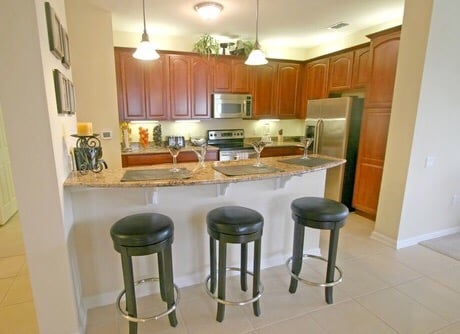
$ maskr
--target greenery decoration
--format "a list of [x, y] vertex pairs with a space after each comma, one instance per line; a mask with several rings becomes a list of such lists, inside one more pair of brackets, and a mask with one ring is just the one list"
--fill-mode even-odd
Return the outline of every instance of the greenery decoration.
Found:
[[215, 38], [208, 34], [203, 34], [194, 45], [193, 51], [198, 53], [202, 55], [213, 55], [213, 54], [217, 55], [219, 51], [219, 44], [217, 40]]

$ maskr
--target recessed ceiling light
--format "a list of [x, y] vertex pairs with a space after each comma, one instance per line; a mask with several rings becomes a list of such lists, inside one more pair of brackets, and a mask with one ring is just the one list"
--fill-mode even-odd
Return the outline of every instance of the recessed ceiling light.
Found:
[[333, 30], [337, 30], [349, 25], [349, 24], [344, 22], [341, 22], [337, 23], [329, 27], [328, 28], [328, 29]]
[[208, 20], [215, 19], [220, 13], [223, 9], [223, 5], [220, 4], [215, 2], [202, 2], [194, 6], [194, 8], [203, 19]]

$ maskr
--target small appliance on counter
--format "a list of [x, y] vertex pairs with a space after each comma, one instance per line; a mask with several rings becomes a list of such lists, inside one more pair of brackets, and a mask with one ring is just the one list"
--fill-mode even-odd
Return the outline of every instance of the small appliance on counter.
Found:
[[167, 138], [167, 142], [168, 146], [178, 146], [182, 148], [185, 147], [185, 140], [184, 136], [168, 136]]

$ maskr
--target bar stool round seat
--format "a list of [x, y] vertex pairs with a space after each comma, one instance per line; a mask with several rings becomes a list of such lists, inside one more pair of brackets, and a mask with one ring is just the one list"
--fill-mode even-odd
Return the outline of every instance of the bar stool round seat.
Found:
[[[296, 292], [298, 281], [309, 285], [325, 287], [325, 297], [328, 304], [333, 304], [333, 287], [342, 281], [343, 272], [336, 264], [336, 259], [339, 235], [339, 230], [345, 225], [345, 221], [349, 214], [348, 208], [343, 204], [336, 201], [324, 198], [314, 197], [304, 197], [295, 199], [291, 203], [291, 214], [295, 224], [294, 228], [293, 255], [286, 262], [291, 278], [289, 290], [292, 294]], [[328, 259], [319, 256], [308, 254], [303, 254], [303, 248], [305, 227], [324, 230], [330, 230]], [[313, 282], [300, 277], [303, 259], [308, 257], [327, 262], [326, 278], [325, 282]], [[337, 270], [339, 277], [335, 280], [335, 273]]]
[[[210, 237], [210, 255], [211, 259], [210, 270], [210, 274], [206, 279], [205, 287], [207, 292], [218, 304], [216, 320], [222, 322], [224, 318], [225, 310], [225, 305], [236, 305], [240, 306], [252, 303], [254, 313], [257, 317], [261, 314], [259, 300], [263, 292], [263, 286], [260, 281], [261, 241], [263, 230], [264, 219], [262, 215], [256, 211], [251, 209], [239, 206], [224, 206], [211, 210], [206, 216], [207, 230]], [[240, 285], [242, 291], [247, 291], [247, 274], [253, 276], [253, 285], [252, 298], [244, 300], [232, 301], [226, 299], [226, 271], [240, 271]], [[233, 244], [241, 244], [240, 267], [227, 267], [227, 260], [226, 256], [228, 243]], [[247, 270], [247, 243], [254, 242], [253, 272]], [[219, 241], [218, 258], [218, 265], [217, 260], [216, 241]]]
[[[112, 225], [110, 232], [113, 243], [114, 249], [120, 253], [122, 265], [124, 285], [124, 289], [119, 295], [117, 299], [117, 308], [121, 315], [129, 321], [129, 334], [137, 334], [137, 323], [144, 322], [153, 319], [158, 319], [168, 314], [170, 325], [174, 327], [178, 324], [175, 312], [179, 297], [179, 291], [173, 280], [172, 253], [171, 246], [173, 242], [174, 234], [174, 225], [172, 220], [167, 216], [157, 213], [142, 213], [128, 216], [121, 219]], [[151, 281], [158, 281], [160, 286], [160, 294], [163, 301], [166, 302], [167, 307], [165, 311], [161, 313], [147, 317], [138, 317], [135, 290], [135, 286]], [[134, 281], [133, 270], [132, 257], [149, 255], [157, 253], [159, 277], [152, 277]], [[120, 304], [123, 296], [126, 296], [126, 312], [122, 309]]]

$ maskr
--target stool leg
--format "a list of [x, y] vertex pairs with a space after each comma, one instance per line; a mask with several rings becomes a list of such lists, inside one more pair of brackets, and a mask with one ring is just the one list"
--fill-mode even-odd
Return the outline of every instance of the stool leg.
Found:
[[158, 267], [160, 282], [160, 291], [161, 299], [165, 302], [167, 301], [166, 297], [166, 293], [163, 279], [164, 275], [165, 275], [164, 270], [165, 265], [164, 260], [163, 252], [159, 252], [157, 253]]
[[[163, 280], [165, 296], [167, 304], [167, 308], [169, 309], [174, 306], [175, 302], [174, 297], [174, 282], [172, 262], [172, 256], [171, 243], [161, 252], [161, 257], [163, 257], [164, 268], [162, 268], [163, 275], [160, 279], [160, 286]], [[171, 327], [176, 327], [177, 325], [176, 311], [175, 310], [168, 314], [169, 319]]]
[[210, 281], [210, 292], [214, 294], [216, 290], [217, 275], [217, 271], [216, 246], [216, 240], [211, 237], [210, 238], [210, 276], [211, 274]]
[[[260, 278], [261, 255], [261, 239], [257, 239], [259, 240], [255, 240], [254, 247], [254, 262], [253, 266], [254, 266], [253, 270], [254, 274], [253, 279], [253, 297], [257, 296], [259, 294]], [[259, 299], [253, 303], [253, 310], [255, 315], [258, 316], [261, 314]]]
[[[305, 230], [304, 226], [296, 222], [294, 228], [293, 246], [292, 265], [291, 272], [295, 274], [295, 275], [299, 275], [302, 267], [303, 254], [304, 234], [304, 230]], [[297, 288], [298, 282], [295, 278], [291, 277], [289, 289], [289, 293], [295, 293]]]
[[[219, 252], [218, 275], [218, 298], [224, 300], [225, 300], [226, 280], [226, 242], [219, 240]], [[217, 315], [216, 320], [222, 322], [224, 318], [225, 309], [225, 305], [221, 303], [218, 303]]]
[[240, 278], [240, 282], [241, 288], [243, 291], [247, 291], [247, 243], [242, 243], [241, 246], [241, 257]]
[[[336, 257], [338, 244], [339, 232], [339, 228], [335, 228], [330, 231], [329, 250], [327, 268], [326, 283], [334, 282], [335, 271]], [[333, 287], [325, 287], [325, 297], [328, 304], [333, 304]]]
[[[135, 317], [137, 316], [137, 312], [135, 292], [133, 272], [132, 260], [124, 248], [121, 252], [121, 256], [122, 266], [124, 285], [126, 293], [126, 309], [129, 316]], [[129, 334], [137, 334], [137, 323], [130, 321], [129, 324]]]

